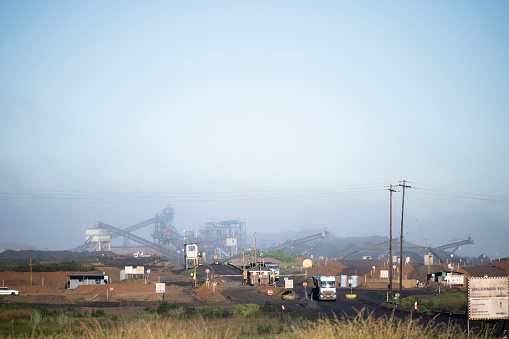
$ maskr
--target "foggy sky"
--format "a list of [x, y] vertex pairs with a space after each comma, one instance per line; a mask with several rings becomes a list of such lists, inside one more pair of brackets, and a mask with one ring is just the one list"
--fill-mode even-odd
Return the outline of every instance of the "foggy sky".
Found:
[[[0, 5], [0, 242], [27, 242], [41, 249], [67, 249], [84, 243], [85, 231], [100, 220], [122, 228], [150, 218], [170, 203], [174, 209], [177, 230], [201, 228], [208, 221], [239, 219], [247, 222], [248, 234], [325, 228], [339, 237], [389, 234], [389, 185], [409, 180], [405, 203], [405, 237], [413, 243], [439, 245], [471, 236], [476, 244], [462, 247], [463, 255], [509, 256], [509, 114], [509, 20], [509, 5], [504, 1], [434, 1], [426, 3], [325, 1], [231, 2], [102, 2], [74, 3], [64, 1], [15, 3], [3, 1]], [[401, 187], [393, 196], [393, 223], [399, 227], [401, 215]], [[149, 239], [151, 228], [139, 232]]]

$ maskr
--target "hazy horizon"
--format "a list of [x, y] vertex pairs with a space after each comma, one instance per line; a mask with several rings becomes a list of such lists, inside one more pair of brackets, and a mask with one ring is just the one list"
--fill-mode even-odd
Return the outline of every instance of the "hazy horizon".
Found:
[[[368, 235], [389, 236], [389, 184], [397, 187], [393, 197], [393, 222], [398, 236], [401, 219], [401, 180], [409, 181], [405, 194], [404, 235], [411, 243], [440, 245], [471, 236], [476, 244], [462, 247], [463, 255], [509, 256], [509, 95], [509, 4], [505, 1], [389, 2], [305, 1], [216, 2], [204, 3], [157, 1], [142, 4], [131, 2], [3, 2], [0, 7], [0, 242], [25, 242], [41, 249], [69, 249], [84, 242], [85, 232], [100, 220], [121, 228], [149, 219], [170, 203], [174, 208], [177, 231], [202, 228], [206, 222], [234, 219], [246, 221], [248, 234], [296, 232], [326, 227], [338, 237]], [[139, 231], [150, 240], [151, 227]]]

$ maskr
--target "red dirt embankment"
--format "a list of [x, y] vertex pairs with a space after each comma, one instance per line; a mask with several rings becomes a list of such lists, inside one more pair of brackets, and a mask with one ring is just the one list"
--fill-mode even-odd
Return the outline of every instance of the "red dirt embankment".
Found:
[[490, 263], [491, 265], [502, 269], [505, 270], [506, 274], [506, 276], [509, 276], [509, 261], [494, 261]]
[[206, 302], [222, 302], [226, 301], [226, 299], [221, 293], [221, 288], [219, 288], [219, 284], [218, 286], [217, 284], [214, 290], [213, 283], [214, 282], [210, 282], [208, 287], [206, 283], [203, 283], [199, 288], [194, 291], [195, 293], [194, 295], [196, 299]]
[[311, 268], [307, 269], [308, 276], [336, 276], [341, 275], [341, 273], [347, 266], [337, 261], [329, 260], [326, 262], [319, 262]]

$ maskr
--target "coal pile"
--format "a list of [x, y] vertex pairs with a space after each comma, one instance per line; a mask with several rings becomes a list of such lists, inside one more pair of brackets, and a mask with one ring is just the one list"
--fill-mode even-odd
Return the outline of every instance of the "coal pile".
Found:
[[0, 260], [7, 261], [27, 261], [31, 259], [34, 261], [50, 261], [73, 260], [82, 259], [99, 258], [113, 258], [118, 255], [110, 251], [94, 252], [84, 252], [62, 251], [46, 251], [28, 250], [20, 251], [8, 250], [0, 253]]

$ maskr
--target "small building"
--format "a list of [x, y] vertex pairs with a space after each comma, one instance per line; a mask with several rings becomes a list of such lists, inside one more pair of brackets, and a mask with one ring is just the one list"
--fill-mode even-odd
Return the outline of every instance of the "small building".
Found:
[[270, 279], [271, 273], [272, 271], [260, 265], [258, 265], [248, 270], [248, 278], [250, 285], [256, 286], [265, 285], [270, 285]]
[[68, 289], [74, 289], [81, 285], [103, 285], [108, 283], [108, 276], [104, 274], [68, 274], [67, 277], [67, 283]]
[[451, 285], [456, 285], [463, 286], [464, 284], [464, 274], [460, 272], [456, 271], [453, 272], [449, 271], [437, 271], [439, 272], [434, 272], [430, 274], [427, 274], [427, 279], [428, 283], [433, 282], [447, 282]]

